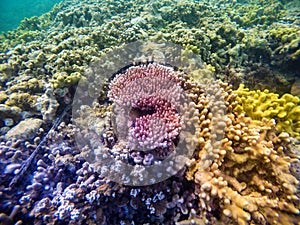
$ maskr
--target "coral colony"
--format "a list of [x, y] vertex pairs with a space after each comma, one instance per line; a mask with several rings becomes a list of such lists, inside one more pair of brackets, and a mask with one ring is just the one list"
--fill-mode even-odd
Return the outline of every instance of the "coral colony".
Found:
[[110, 91], [107, 96], [113, 101], [116, 102], [116, 111], [120, 114], [125, 113], [126, 109], [130, 110], [129, 115], [129, 122], [128, 136], [129, 147], [133, 149], [139, 148], [147, 150], [150, 150], [158, 148], [169, 148], [173, 145], [175, 140], [179, 135], [181, 127], [180, 122], [180, 116], [177, 111], [180, 103], [180, 97], [182, 90], [179, 84], [179, 80], [172, 74], [174, 73], [170, 68], [156, 64], [150, 64], [143, 66], [132, 67], [124, 74], [120, 74], [114, 79], [110, 85]]
[[[141, 0], [115, 1], [78, 0], [63, 2], [55, 6], [49, 13], [24, 20], [17, 29], [0, 35], [0, 224], [32, 225], [96, 224], [105, 225], [212, 225], [244, 225], [248, 224], [269, 225], [294, 225], [300, 222], [300, 196], [299, 192], [300, 170], [300, 124], [299, 75], [300, 44], [299, 9], [297, 1], [217, 1], [213, 0], [193, 1], [155, 1]], [[182, 60], [182, 65], [165, 62], [172, 53], [171, 49], [161, 50], [167, 41], [178, 44], [181, 48], [173, 58]], [[134, 43], [138, 40], [150, 40], [154, 42], [141, 48], [131, 48], [121, 55], [128, 43]], [[105, 76], [99, 72], [102, 67], [111, 74]], [[117, 67], [124, 58], [131, 59], [124, 65]], [[102, 62], [97, 64], [98, 68], [91, 66], [96, 62]], [[81, 93], [80, 98], [76, 98], [76, 93]]]

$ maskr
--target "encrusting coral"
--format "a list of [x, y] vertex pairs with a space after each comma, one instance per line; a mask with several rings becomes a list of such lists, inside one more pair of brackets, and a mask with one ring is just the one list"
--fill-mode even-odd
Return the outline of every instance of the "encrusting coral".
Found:
[[258, 90], [249, 90], [249, 88], [245, 88], [243, 84], [238, 89], [233, 92], [238, 95], [236, 99], [239, 104], [235, 107], [234, 111], [238, 113], [245, 112], [246, 115], [256, 120], [261, 120], [264, 118], [270, 119], [274, 118], [276, 123], [275, 127], [279, 133], [286, 132], [293, 137], [300, 138], [300, 100], [298, 96], [294, 96], [290, 94], [285, 94], [281, 97], [277, 94], [270, 92], [267, 90], [262, 91]]

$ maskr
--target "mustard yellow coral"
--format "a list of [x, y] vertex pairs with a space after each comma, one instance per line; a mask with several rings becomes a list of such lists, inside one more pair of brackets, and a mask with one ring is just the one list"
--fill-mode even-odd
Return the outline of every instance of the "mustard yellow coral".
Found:
[[9, 91], [12, 92], [27, 92], [31, 93], [42, 92], [43, 88], [43, 83], [42, 81], [37, 79], [38, 78], [32, 78], [27, 81], [23, 81], [19, 82], [11, 87], [10, 87]]
[[52, 84], [53, 89], [61, 88], [66, 87], [70, 87], [70, 86], [75, 84], [80, 80], [81, 76], [82, 75], [78, 72], [74, 72], [70, 74], [69, 74], [66, 72], [60, 72], [53, 75], [52, 79], [50, 79], [50, 83]]
[[[275, 116], [285, 118], [295, 114], [294, 110], [298, 103], [294, 96], [288, 95], [281, 97], [268, 91], [260, 92], [252, 92], [248, 95], [249, 91], [240, 86], [239, 92], [228, 89], [222, 92], [227, 109], [227, 113], [225, 121], [224, 136], [219, 143], [213, 142], [213, 130], [211, 124], [211, 115], [208, 102], [199, 97], [198, 101], [200, 128], [199, 143], [195, 153], [196, 157], [188, 163], [189, 168], [186, 174], [186, 178], [195, 182], [195, 193], [198, 197], [200, 214], [199, 218], [203, 220], [205, 224], [232, 224], [236, 225], [257, 224], [285, 224], [290, 225], [298, 223], [300, 218], [299, 194], [297, 189], [299, 182], [295, 176], [290, 172], [293, 163], [299, 163], [299, 157], [294, 152], [290, 136], [284, 132], [278, 135], [275, 125], [275, 120], [267, 117]], [[243, 107], [253, 116], [259, 106], [262, 114], [255, 114], [256, 119], [247, 116]], [[274, 100], [276, 104], [270, 106], [260, 103], [269, 101]], [[265, 119], [264, 113], [267, 109], [271, 111]], [[287, 114], [279, 114], [287, 110]], [[211, 215], [217, 215], [214, 219]]]
[[288, 94], [284, 94], [281, 98], [278, 94], [272, 93], [267, 90], [262, 91], [258, 90], [250, 90], [246, 88], [241, 84], [238, 89], [233, 92], [238, 95], [236, 99], [239, 104], [235, 107], [234, 111], [239, 114], [244, 113], [253, 119], [260, 120], [264, 118], [271, 119], [275, 119], [276, 123], [276, 128], [278, 132], [288, 132], [291, 136], [295, 137], [300, 138], [300, 102], [299, 97]]
[[34, 108], [34, 104], [36, 103], [36, 97], [27, 93], [12, 93], [9, 97], [9, 99], [4, 103], [8, 106], [16, 106], [24, 110], [29, 110], [33, 108]]

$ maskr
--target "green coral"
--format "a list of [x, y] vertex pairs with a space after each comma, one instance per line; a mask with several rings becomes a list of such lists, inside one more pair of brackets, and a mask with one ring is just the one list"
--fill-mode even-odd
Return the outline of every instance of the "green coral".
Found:
[[43, 83], [42, 81], [37, 79], [38, 78], [33, 78], [27, 81], [23, 81], [12, 86], [9, 90], [11, 92], [24, 92], [31, 93], [42, 92], [43, 88]]
[[272, 29], [269, 32], [268, 36], [266, 37], [268, 40], [271, 48], [274, 52], [274, 60], [273, 64], [282, 64], [290, 60], [295, 61], [300, 59], [300, 30], [299, 26], [295, 26], [291, 25], [287, 26], [276, 26]]
[[81, 78], [81, 73], [77, 72], [74, 72], [69, 74], [66, 72], [61, 72], [54, 74], [50, 82], [52, 84], [52, 88], [54, 89], [66, 87], [69, 87], [78, 83], [78, 82]]
[[184, 44], [183, 46], [186, 50], [190, 50], [191, 51], [195, 54], [200, 54], [200, 49], [198, 47], [188, 43], [189, 44]]
[[252, 118], [257, 120], [261, 120], [264, 118], [275, 119], [276, 123], [276, 129], [280, 132], [288, 132], [290, 135], [299, 139], [300, 137], [300, 101], [299, 97], [289, 94], [285, 94], [281, 97], [277, 94], [270, 92], [267, 89], [263, 91], [258, 90], [254, 90], [250, 91], [247, 87], [246, 89], [242, 83], [239, 88], [233, 92], [238, 95], [236, 99], [239, 104], [235, 108], [235, 112], [239, 113], [246, 113], [246, 115]]
[[9, 99], [4, 103], [8, 106], [16, 106], [24, 110], [30, 110], [34, 109], [34, 105], [36, 102], [36, 97], [27, 93], [12, 93], [9, 97]]
[[237, 10], [229, 10], [229, 14], [233, 17], [233, 21], [235, 21], [239, 24], [245, 27], [253, 26], [259, 24], [267, 27], [268, 26], [279, 19], [281, 17], [285, 15], [284, 8], [282, 4], [275, 0], [272, 0], [268, 1], [261, 1], [256, 3], [258, 4], [245, 4], [237, 5]]

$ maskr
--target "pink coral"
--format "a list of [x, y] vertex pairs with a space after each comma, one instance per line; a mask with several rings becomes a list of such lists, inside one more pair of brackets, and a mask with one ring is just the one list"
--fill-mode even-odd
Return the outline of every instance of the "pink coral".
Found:
[[180, 99], [183, 92], [179, 84], [179, 79], [175, 76], [172, 68], [154, 63], [130, 67], [125, 73], [117, 75], [110, 85], [110, 90], [107, 96], [115, 103], [117, 111], [115, 110], [118, 123], [117, 126], [127, 126], [127, 140], [131, 149], [148, 150], [152, 150], [158, 148], [168, 148], [172, 146], [179, 134], [181, 129], [181, 125], [180, 116], [177, 109], [180, 105]]

